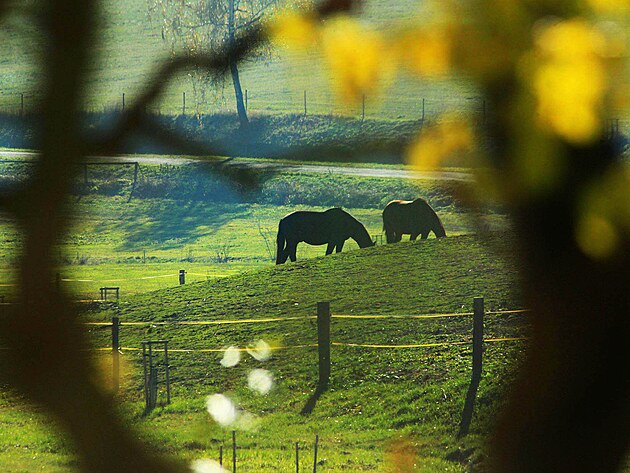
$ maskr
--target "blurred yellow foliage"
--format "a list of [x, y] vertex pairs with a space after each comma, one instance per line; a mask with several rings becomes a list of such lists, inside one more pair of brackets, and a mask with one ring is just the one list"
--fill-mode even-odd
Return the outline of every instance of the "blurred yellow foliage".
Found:
[[474, 141], [474, 135], [472, 130], [468, 123], [462, 120], [447, 118], [435, 125], [428, 126], [422, 130], [409, 146], [407, 149], [407, 157], [406, 161], [413, 166], [424, 169], [433, 169], [439, 167], [447, 158], [455, 153], [467, 154], [471, 151]]
[[[100, 350], [91, 363], [93, 370], [91, 374], [91, 381], [104, 392], [114, 392], [113, 365], [111, 350]], [[133, 367], [122, 354], [119, 358], [119, 381], [121, 385], [125, 385], [129, 380]]]
[[322, 47], [325, 60], [328, 66], [333, 86], [342, 102], [349, 103], [360, 101], [364, 95], [377, 95], [383, 84], [385, 78], [393, 73], [394, 65], [386, 51], [385, 44], [380, 35], [363, 27], [354, 19], [346, 17], [336, 17], [327, 21], [322, 29]]
[[586, 2], [591, 9], [595, 12], [599, 14], [604, 14], [621, 15], [630, 13], [630, 3], [626, 0], [586, 0]]
[[402, 66], [417, 74], [424, 76], [434, 76], [443, 75], [449, 72], [451, 63], [452, 47], [452, 42], [453, 38], [452, 31], [446, 26], [436, 26], [425, 29], [420, 29], [408, 31], [400, 35], [394, 44], [394, 50]]
[[630, 170], [626, 167], [619, 166], [611, 169], [594, 183], [583, 195], [578, 207], [578, 223], [575, 231], [577, 243], [583, 252], [590, 257], [597, 259], [604, 259], [612, 256], [620, 242], [621, 234], [630, 235], [630, 194], [628, 190], [630, 186]]
[[578, 222], [576, 232], [576, 241], [581, 250], [588, 256], [593, 259], [601, 260], [610, 258], [614, 253], [618, 246], [619, 242], [619, 236], [616, 228], [609, 220], [597, 214], [588, 213], [581, 216]]
[[602, 131], [602, 111], [605, 94], [608, 86], [605, 65], [602, 57], [605, 52], [606, 42], [603, 36], [593, 27], [584, 20], [579, 18], [539, 26], [535, 31], [535, 49], [533, 63], [525, 78], [526, 83], [530, 84], [537, 101], [537, 115], [541, 127], [574, 144], [586, 144], [599, 137]]
[[317, 22], [312, 14], [293, 11], [287, 11], [274, 17], [267, 26], [267, 30], [271, 41], [275, 44], [295, 51], [304, 51], [315, 46], [319, 38], [319, 32]]

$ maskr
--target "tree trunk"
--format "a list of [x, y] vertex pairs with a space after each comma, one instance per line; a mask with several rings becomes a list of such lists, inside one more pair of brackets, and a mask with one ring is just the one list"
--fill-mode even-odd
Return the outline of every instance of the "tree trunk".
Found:
[[235, 93], [237, 110], [241, 129], [246, 129], [249, 124], [246, 108], [245, 109], [243, 94], [240, 81], [238, 67], [236, 61], [230, 61], [230, 70], [232, 77]]
[[[241, 129], [244, 130], [248, 128], [249, 122], [244, 103], [237, 62], [234, 60], [230, 59], [230, 70], [233, 82], [235, 92], [237, 111]], [[228, 35], [230, 44], [233, 44], [235, 40], [235, 0], [230, 0], [228, 7], [229, 8], [228, 15]]]

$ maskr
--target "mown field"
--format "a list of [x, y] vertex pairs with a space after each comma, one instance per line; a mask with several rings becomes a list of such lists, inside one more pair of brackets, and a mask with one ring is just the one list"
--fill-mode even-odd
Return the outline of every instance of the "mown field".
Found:
[[[315, 390], [317, 371], [315, 308], [318, 301], [329, 300], [333, 315], [469, 313], [473, 296], [485, 295], [488, 310], [521, 308], [515, 284], [515, 266], [509, 255], [509, 224], [499, 209], [488, 208], [483, 220], [475, 219], [453, 199], [449, 182], [286, 173], [259, 176], [258, 186], [230, 192], [224, 178], [200, 173], [199, 166], [142, 166], [132, 200], [127, 202], [132, 185], [128, 169], [90, 169], [87, 182], [81, 174], [69, 202], [76, 222], [58, 250], [62, 286], [77, 299], [97, 297], [100, 285], [121, 286], [120, 307], [85, 305], [81, 321], [106, 322], [119, 312], [121, 320], [122, 375], [119, 412], [155, 450], [186, 462], [204, 457], [217, 459], [220, 445], [228, 451], [232, 428], [237, 428], [239, 471], [267, 472], [293, 469], [295, 441], [301, 445], [303, 469], [312, 463], [314, 435], [319, 434], [319, 471], [392, 471], [392, 459], [400, 449], [414, 453], [417, 471], [468, 471], [470, 462], [482, 467], [486, 453], [484, 439], [523, 348], [523, 341], [487, 343], [485, 369], [470, 437], [455, 439], [471, 369], [471, 317], [362, 319], [332, 318], [332, 382], [309, 416], [299, 414]], [[272, 259], [277, 220], [290, 210], [341, 205], [362, 221], [374, 236], [381, 234], [382, 205], [394, 197], [410, 198], [419, 195], [429, 199], [442, 218], [449, 237], [359, 250], [349, 241], [341, 254], [323, 257], [324, 247], [299, 247], [298, 262], [275, 268]], [[59, 434], [45, 414], [5, 389], [0, 400], [0, 455], [7, 471], [74, 471], [77, 465], [71, 442]], [[158, 409], [144, 415], [140, 341], [169, 339], [173, 403], [164, 407], [164, 382], [159, 383]], [[238, 425], [221, 428], [205, 410], [206, 396], [219, 393], [230, 396], [247, 414]], [[11, 284], [21, 237], [5, 218], [1, 223], [1, 282]], [[247, 347], [262, 339], [274, 348], [271, 359], [261, 362], [244, 353], [238, 365], [228, 369], [219, 364], [225, 347]], [[486, 324], [487, 337], [522, 336], [527, 323], [522, 315], [489, 315]], [[273, 375], [273, 389], [264, 397], [248, 388], [247, 378], [252, 370], [263, 368]], [[105, 390], [111, 383], [111, 353], [96, 350], [92, 355]], [[28, 174], [28, 165], [4, 162], [3, 186], [15, 185]], [[165, 321], [212, 321], [281, 318], [274, 322], [204, 325], [159, 325]], [[111, 328], [85, 325], [95, 349], [109, 347]], [[351, 344], [401, 345], [429, 343], [438, 346], [386, 348], [360, 347]], [[486, 242], [474, 235], [480, 227], [499, 234]], [[179, 268], [188, 272], [185, 286], [177, 283]], [[12, 286], [1, 286], [5, 300], [12, 300]], [[145, 322], [149, 325], [128, 325], [124, 322]]]

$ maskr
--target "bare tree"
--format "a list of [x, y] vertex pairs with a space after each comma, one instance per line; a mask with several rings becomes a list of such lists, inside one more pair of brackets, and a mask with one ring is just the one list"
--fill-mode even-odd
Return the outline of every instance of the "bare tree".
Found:
[[[193, 54], [203, 51], [213, 51], [228, 44], [233, 44], [237, 36], [260, 23], [263, 18], [277, 7], [278, 0], [199, 0], [183, 2], [179, 0], [150, 0], [149, 12], [151, 17], [159, 17], [162, 25], [162, 38], [171, 42], [172, 54], [186, 53]], [[240, 79], [238, 62], [235, 57], [229, 57], [229, 69], [235, 95], [238, 116], [242, 128], [246, 128], [249, 122]], [[207, 87], [222, 88], [226, 76], [215, 74], [211, 71], [197, 69], [192, 77], [196, 95], [205, 97]], [[269, 47], [261, 46], [249, 57], [253, 59], [261, 59], [269, 55]]]

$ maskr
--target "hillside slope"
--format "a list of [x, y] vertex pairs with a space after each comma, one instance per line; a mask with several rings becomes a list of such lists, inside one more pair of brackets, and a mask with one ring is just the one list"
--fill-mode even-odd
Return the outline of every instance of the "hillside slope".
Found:
[[312, 315], [317, 301], [330, 301], [333, 312], [353, 313], [413, 313], [467, 311], [474, 296], [484, 295], [490, 305], [498, 308], [518, 306], [518, 296], [514, 294], [515, 272], [512, 261], [504, 259], [496, 253], [508, 248], [505, 238], [497, 237], [484, 242], [474, 234], [375, 247], [301, 261], [206, 283], [197, 283], [134, 297], [121, 307], [121, 315], [132, 320], [149, 320], [227, 318], [231, 319], [287, 315]]
[[[174, 367], [173, 378], [176, 391], [198, 390], [202, 386], [233, 386], [233, 374], [216, 363], [227, 346], [245, 347], [262, 338], [279, 349], [269, 364], [278, 375], [302, 392], [310, 387], [317, 368], [317, 331], [315, 318], [317, 301], [330, 301], [332, 314], [413, 314], [470, 312], [473, 297], [483, 295], [488, 309], [520, 308], [519, 297], [514, 291], [516, 277], [514, 263], [496, 254], [509, 240], [505, 234], [482, 243], [478, 237], [470, 235], [382, 246], [311, 259], [207, 282], [196, 283], [131, 297], [120, 305], [121, 339], [124, 354], [140, 368], [141, 357], [138, 351], [141, 340], [168, 340]], [[412, 380], [421, 374], [415, 370], [408, 370], [404, 362], [434, 351], [453, 350], [452, 355], [469, 349], [472, 322], [470, 317], [419, 319], [401, 317], [388, 319], [357, 319], [333, 318], [331, 329], [332, 342], [340, 344], [374, 344], [397, 345], [425, 343], [466, 342], [467, 345], [401, 352], [389, 350], [372, 351], [345, 345], [334, 346], [332, 386], [347, 387], [369, 380], [378, 380], [386, 373], [398, 373], [389, 381]], [[515, 336], [522, 332], [523, 318], [489, 317], [486, 323], [487, 336]], [[211, 325], [155, 324], [161, 322], [206, 321], [234, 321], [260, 319], [258, 323], [230, 323]], [[95, 345], [101, 347], [109, 345], [110, 328], [93, 330]], [[110, 320], [113, 310], [89, 314], [92, 320]], [[139, 386], [141, 373], [137, 372], [131, 385]], [[125, 322], [142, 322], [147, 324], [125, 326]], [[370, 363], [356, 363], [369, 355]]]

